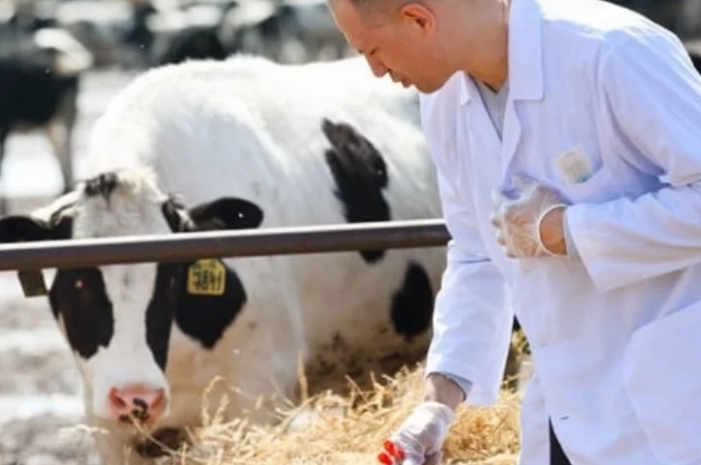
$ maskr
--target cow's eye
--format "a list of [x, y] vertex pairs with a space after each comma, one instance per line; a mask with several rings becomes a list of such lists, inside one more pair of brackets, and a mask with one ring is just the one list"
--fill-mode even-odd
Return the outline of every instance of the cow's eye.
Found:
[[74, 285], [75, 289], [76, 289], [80, 290], [84, 288], [84, 281], [81, 279], [79, 278], [75, 280]]

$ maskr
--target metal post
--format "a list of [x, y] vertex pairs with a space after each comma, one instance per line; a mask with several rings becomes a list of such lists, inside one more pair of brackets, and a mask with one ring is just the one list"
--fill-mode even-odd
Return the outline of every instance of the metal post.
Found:
[[207, 258], [220, 258], [236, 256], [252, 256], [321, 253], [363, 250], [444, 246], [449, 238], [443, 220], [439, 219], [278, 228], [265, 228], [256, 230], [203, 232], [149, 236], [16, 243], [0, 245], [0, 270], [36, 270], [44, 268], [73, 268], [144, 262], [181, 262]]

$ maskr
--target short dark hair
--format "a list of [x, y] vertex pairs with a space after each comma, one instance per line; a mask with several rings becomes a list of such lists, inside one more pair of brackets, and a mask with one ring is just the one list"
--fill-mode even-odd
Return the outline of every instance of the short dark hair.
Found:
[[390, 14], [396, 10], [396, 8], [407, 2], [407, 0], [327, 0], [330, 2], [336, 2], [345, 1], [349, 3], [359, 10], [364, 10], [368, 12], [386, 14], [384, 15]]

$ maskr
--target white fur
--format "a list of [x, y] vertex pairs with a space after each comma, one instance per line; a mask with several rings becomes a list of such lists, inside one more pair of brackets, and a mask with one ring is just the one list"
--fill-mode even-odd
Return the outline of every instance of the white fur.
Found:
[[[136, 80], [113, 101], [112, 105], [96, 125], [90, 143], [90, 175], [117, 169], [154, 168], [158, 189], [147, 176], [134, 175], [134, 182], [107, 205], [99, 198], [79, 200], [76, 236], [94, 237], [165, 232], [166, 225], [158, 210], [163, 193], [176, 193], [189, 206], [224, 196], [240, 197], [255, 202], [265, 212], [262, 228], [345, 223], [340, 202], [334, 195], [335, 184], [323, 155], [329, 145], [321, 131], [322, 117], [352, 124], [380, 150], [388, 166], [389, 186], [384, 194], [390, 203], [392, 220], [441, 217], [433, 171], [418, 123], [416, 94], [374, 77], [362, 59], [282, 67], [261, 58], [239, 57], [223, 62], [193, 62], [152, 70]], [[436, 291], [445, 262], [443, 248], [390, 249], [379, 263], [370, 266], [355, 252], [292, 256], [270, 256], [226, 259], [242, 281], [248, 295], [248, 304], [212, 352], [205, 351], [175, 327], [172, 332], [166, 377], [170, 393], [170, 414], [159, 425], [197, 425], [200, 419], [202, 390], [215, 376], [223, 376], [230, 385], [220, 383], [217, 395], [229, 393], [229, 418], [251, 407], [257, 395], [291, 395], [297, 382], [297, 359], [302, 355], [313, 372], [320, 357], [343, 370], [343, 363], [374, 362], [393, 352], [422, 354], [428, 339], [428, 334], [409, 344], [393, 332], [390, 318], [391, 298], [401, 285], [409, 259], [423, 264]], [[109, 384], [143, 379], [160, 386], [163, 382], [147, 350], [142, 327], [154, 273], [153, 264], [102, 267], [109, 295], [115, 301], [115, 336], [112, 344], [91, 362], [86, 409], [90, 420], [116, 433], [99, 441], [103, 459], [121, 459], [122, 444], [130, 442], [129, 433], [99, 418]], [[336, 334], [341, 338], [343, 349], [330, 348]]]

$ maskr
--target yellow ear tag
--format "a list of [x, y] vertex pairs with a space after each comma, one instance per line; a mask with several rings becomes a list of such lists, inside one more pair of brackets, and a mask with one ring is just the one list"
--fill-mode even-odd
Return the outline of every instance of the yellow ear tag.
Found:
[[218, 259], [203, 259], [197, 261], [190, 266], [188, 270], [187, 283], [187, 292], [192, 295], [199, 295], [220, 296], [225, 292], [226, 282], [226, 269], [223, 263]]

